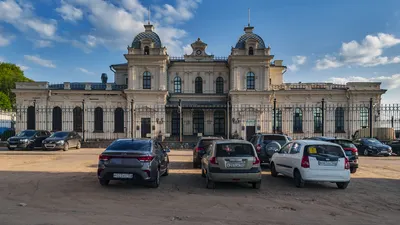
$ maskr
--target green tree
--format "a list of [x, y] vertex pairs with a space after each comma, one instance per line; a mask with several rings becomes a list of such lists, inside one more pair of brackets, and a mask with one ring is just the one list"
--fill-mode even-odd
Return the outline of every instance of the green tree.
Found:
[[2, 92], [0, 92], [0, 110], [8, 110], [12, 108], [12, 106], [10, 100], [8, 96]]
[[18, 82], [30, 82], [34, 81], [30, 79], [26, 77], [25, 78], [24, 72], [17, 65], [10, 63], [0, 63], [0, 92], [4, 93], [9, 99], [9, 101], [14, 108], [15, 104], [15, 94], [10, 90], [15, 89], [15, 83]]

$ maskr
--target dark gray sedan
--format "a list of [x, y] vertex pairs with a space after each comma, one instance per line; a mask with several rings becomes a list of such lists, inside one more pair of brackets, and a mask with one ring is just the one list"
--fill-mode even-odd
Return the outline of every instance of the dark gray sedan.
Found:
[[53, 133], [50, 137], [49, 137], [42, 141], [42, 146], [43, 150], [50, 150], [61, 149], [65, 151], [69, 150], [69, 148], [74, 148], [79, 149], [81, 146], [81, 138], [79, 134], [73, 131], [72, 132], [66, 131], [61, 131]]
[[164, 148], [160, 143], [154, 140], [144, 139], [118, 139], [111, 144], [104, 152], [99, 155], [98, 170], [97, 174], [100, 184], [104, 186], [108, 185], [111, 180], [136, 181], [142, 182], [156, 189], [160, 184], [160, 176], [167, 176], [168, 174], [169, 161], [168, 152], [170, 152], [169, 148]]

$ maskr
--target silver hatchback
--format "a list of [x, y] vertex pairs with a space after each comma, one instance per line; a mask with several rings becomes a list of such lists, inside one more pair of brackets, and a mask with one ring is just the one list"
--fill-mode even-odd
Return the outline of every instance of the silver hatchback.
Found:
[[261, 173], [260, 161], [253, 146], [250, 142], [242, 140], [216, 140], [210, 145], [202, 159], [202, 176], [206, 178], [206, 188], [215, 188], [215, 183], [218, 182], [251, 183], [253, 188], [260, 189], [262, 176]]

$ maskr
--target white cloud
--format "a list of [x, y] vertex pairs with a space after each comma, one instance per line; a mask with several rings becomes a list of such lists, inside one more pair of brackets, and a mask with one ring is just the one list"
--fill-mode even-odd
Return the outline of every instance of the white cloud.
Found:
[[199, 3], [201, 3], [201, 0], [177, 0], [177, 2], [176, 7], [173, 7], [173, 6], [169, 4], [164, 4], [161, 8], [160, 6], [156, 6], [154, 7], [156, 12], [155, 17], [157, 19], [161, 19], [165, 22], [169, 24], [177, 23], [178, 22], [182, 22], [191, 19], [194, 15], [193, 11], [198, 7]]
[[28, 66], [24, 66], [24, 65], [17, 64], [18, 68], [19, 66], [21, 70], [24, 71], [28, 70], [30, 68]]
[[0, 57], [0, 62], [5, 62], [5, 58], [1, 56]]
[[6, 46], [10, 44], [11, 42], [11, 37], [9, 38], [6, 37], [1, 34], [0, 35], [0, 47]]
[[52, 68], [56, 68], [56, 65], [50, 60], [48, 60], [40, 58], [40, 56], [36, 55], [24, 55], [24, 57], [25, 59], [42, 66], [45, 67]]
[[6, 0], [0, 2], [0, 21], [3, 21], [13, 25], [16, 28], [22, 31], [28, 32], [31, 30], [35, 31], [36, 33], [45, 38], [54, 38], [57, 28], [57, 24], [55, 20], [46, 20], [36, 16], [33, 12], [34, 9], [32, 5], [24, 1]]
[[82, 19], [83, 15], [83, 11], [69, 4], [64, 1], [61, 1], [61, 7], [55, 9], [59, 13], [64, 20], [69, 21], [75, 22], [78, 20]]
[[81, 68], [77, 68], [78, 70], [82, 72], [90, 75], [94, 75], [96, 73], [86, 70], [88, 69]]
[[346, 77], [333, 77], [329, 79], [329, 82], [337, 83], [340, 84], [344, 84], [348, 82], [382, 82], [382, 87], [384, 88], [391, 89], [395, 89], [400, 87], [400, 74], [394, 74], [390, 76], [378, 76], [369, 78], [357, 76]]
[[294, 72], [298, 70], [300, 65], [304, 65], [306, 62], [307, 58], [308, 57], [299, 55], [297, 56], [292, 57], [292, 61], [293, 63], [288, 65], [288, 67], [289, 71], [293, 71]]
[[37, 48], [41, 48], [52, 47], [53, 45], [51, 41], [45, 40], [32, 40], [34, 44], [34, 47]]
[[186, 45], [183, 47], [183, 50], [184, 54], [190, 55], [191, 53], [192, 55], [193, 50], [190, 44]]
[[391, 34], [379, 33], [376, 36], [372, 35], [368, 35], [363, 39], [361, 44], [354, 40], [347, 43], [343, 43], [339, 51], [338, 57], [334, 57], [327, 54], [323, 59], [317, 60], [316, 65], [316, 69], [320, 70], [339, 67], [346, 65], [355, 65], [365, 67], [369, 67], [389, 64], [400, 63], [400, 56], [391, 57], [383, 56], [383, 50], [394, 46], [400, 44], [400, 40]]

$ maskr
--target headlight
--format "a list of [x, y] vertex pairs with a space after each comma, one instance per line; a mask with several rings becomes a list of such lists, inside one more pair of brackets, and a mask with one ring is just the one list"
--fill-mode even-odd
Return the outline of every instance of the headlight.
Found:
[[8, 143], [10, 140], [10, 138], [8, 138], [7, 141]]
[[57, 144], [62, 144], [60, 145], [64, 144], [64, 141], [62, 140], [58, 141], [57, 140]]
[[45, 139], [44, 141], [43, 139], [42, 143], [46, 143]]
[[20, 142], [28, 142], [30, 140], [26, 139], [21, 139]]

